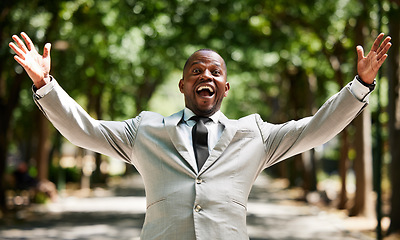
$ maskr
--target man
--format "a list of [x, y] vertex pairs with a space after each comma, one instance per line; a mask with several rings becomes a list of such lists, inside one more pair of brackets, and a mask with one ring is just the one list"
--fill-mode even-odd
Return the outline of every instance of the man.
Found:
[[135, 166], [142, 177], [145, 185], [147, 205], [146, 217], [141, 236], [142, 239], [205, 239], [248, 239], [246, 228], [246, 208], [248, 196], [255, 179], [262, 170], [289, 157], [324, 143], [341, 131], [367, 104], [369, 94], [374, 89], [374, 79], [378, 70], [386, 58], [386, 54], [391, 45], [389, 36], [380, 43], [385, 35], [380, 34], [375, 41], [368, 55], [364, 56], [362, 46], [357, 47], [358, 61], [358, 74], [355, 79], [324, 104], [314, 116], [277, 125], [264, 122], [256, 113], [238, 120], [229, 120], [219, 111], [223, 98], [227, 96], [230, 86], [227, 80], [227, 72], [225, 62], [216, 52], [207, 49], [199, 50], [189, 57], [183, 70], [183, 76], [179, 83], [179, 89], [184, 94], [186, 109], [167, 117], [151, 112], [142, 112], [137, 117], [121, 122], [95, 120], [88, 115], [59, 85], [54, 78], [50, 76], [50, 44], [45, 45], [43, 56], [38, 54], [28, 36], [22, 33], [25, 43], [17, 36], [12, 36], [17, 45], [9, 43], [16, 54], [15, 59], [27, 72], [34, 84], [34, 101], [56, 128], [72, 143], [128, 162]]

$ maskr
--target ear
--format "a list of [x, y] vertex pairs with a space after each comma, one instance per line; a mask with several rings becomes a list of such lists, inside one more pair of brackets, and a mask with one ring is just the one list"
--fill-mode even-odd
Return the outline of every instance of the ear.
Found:
[[228, 97], [227, 96], [230, 89], [230, 86], [229, 82], [226, 82], [225, 88], [224, 97]]
[[178, 85], [181, 93], [183, 93], [184, 81], [185, 80], [181, 79], [180, 80]]

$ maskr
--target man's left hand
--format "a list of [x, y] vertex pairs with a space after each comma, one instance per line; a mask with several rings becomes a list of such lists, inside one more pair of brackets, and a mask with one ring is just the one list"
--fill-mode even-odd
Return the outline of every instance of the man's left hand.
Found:
[[368, 84], [372, 84], [380, 68], [387, 57], [387, 53], [392, 44], [390, 42], [391, 39], [388, 35], [381, 44], [381, 42], [385, 34], [381, 32], [375, 40], [373, 45], [369, 53], [364, 57], [364, 51], [362, 46], [358, 46], [356, 47], [358, 57], [357, 64], [357, 70], [358, 74], [362, 81]]

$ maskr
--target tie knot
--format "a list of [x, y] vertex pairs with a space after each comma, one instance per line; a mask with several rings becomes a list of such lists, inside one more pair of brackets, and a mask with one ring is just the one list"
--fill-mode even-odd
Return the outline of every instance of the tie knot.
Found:
[[208, 122], [212, 121], [212, 119], [208, 117], [194, 116], [189, 119], [196, 121], [198, 123], [199, 121], [203, 123], [204, 124]]

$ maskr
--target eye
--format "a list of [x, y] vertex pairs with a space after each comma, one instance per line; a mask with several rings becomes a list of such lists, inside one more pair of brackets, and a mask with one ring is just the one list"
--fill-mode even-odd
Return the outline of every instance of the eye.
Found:
[[215, 70], [211, 73], [215, 76], [219, 76], [221, 74], [220, 70]]
[[195, 74], [199, 74], [200, 73], [200, 69], [196, 68], [194, 69], [193, 70], [194, 75]]

